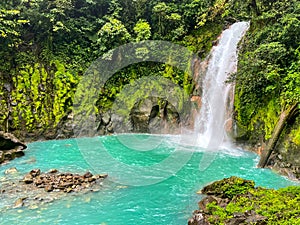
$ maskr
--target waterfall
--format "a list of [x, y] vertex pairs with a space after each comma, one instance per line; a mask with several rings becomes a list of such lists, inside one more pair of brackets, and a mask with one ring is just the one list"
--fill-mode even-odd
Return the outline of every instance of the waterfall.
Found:
[[227, 104], [229, 96], [230, 90], [232, 90], [232, 86], [225, 83], [227, 76], [237, 71], [237, 45], [249, 27], [249, 22], [238, 22], [235, 23], [227, 29], [223, 31], [219, 39], [217, 46], [214, 46], [210, 54], [207, 68], [205, 76], [202, 80], [200, 85], [202, 88], [202, 103], [200, 111], [196, 117], [195, 126], [195, 132], [197, 135], [197, 139], [198, 145], [210, 150], [216, 150], [223, 146], [227, 142], [228, 144], [229, 139], [225, 130], [226, 119], [226, 114], [228, 110]]

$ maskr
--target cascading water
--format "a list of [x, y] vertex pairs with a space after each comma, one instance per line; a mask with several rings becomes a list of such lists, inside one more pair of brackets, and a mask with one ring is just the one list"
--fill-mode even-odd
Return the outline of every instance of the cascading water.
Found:
[[227, 76], [237, 71], [237, 45], [249, 27], [249, 22], [237, 22], [231, 26], [221, 34], [218, 45], [213, 47], [209, 59], [207, 70], [204, 78], [202, 81], [202, 105], [199, 113], [197, 116], [195, 126], [195, 132], [198, 136], [198, 145], [207, 149], [216, 150], [229, 141], [225, 130], [227, 103], [231, 86], [225, 83]]

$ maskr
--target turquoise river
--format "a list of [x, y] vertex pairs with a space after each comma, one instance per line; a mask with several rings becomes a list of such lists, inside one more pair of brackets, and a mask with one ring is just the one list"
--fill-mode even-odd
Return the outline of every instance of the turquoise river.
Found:
[[[198, 147], [182, 144], [177, 136], [126, 135], [94, 137], [92, 141], [85, 141], [84, 154], [78, 143], [78, 139], [48, 141], [29, 143], [26, 155], [0, 167], [0, 180], [8, 179], [4, 172], [7, 168], [16, 167], [19, 172], [17, 176], [21, 177], [31, 169], [39, 168], [44, 172], [56, 167], [59, 171], [83, 173], [89, 170], [94, 173], [108, 173], [109, 177], [103, 181], [103, 186], [100, 191], [77, 195], [71, 194], [64, 198], [33, 209], [26, 208], [16, 209], [7, 208], [8, 202], [2, 199], [0, 203], [0, 224], [6, 225], [21, 224], [56, 224], [73, 225], [78, 224], [87, 225], [91, 224], [106, 225], [149, 225], [166, 224], [179, 225], [187, 224], [188, 219], [197, 207], [197, 203], [202, 197], [196, 192], [210, 182], [231, 176], [238, 176], [256, 181], [256, 185], [275, 189], [291, 185], [299, 185], [267, 169], [260, 169], [256, 168], [259, 157], [255, 154], [238, 149], [225, 149], [212, 153]], [[96, 140], [113, 159], [132, 168], [137, 167], [144, 167], [159, 164], [173, 155], [174, 151], [180, 149], [181, 156], [173, 159], [183, 164], [179, 170], [159, 181], [148, 184], [149, 174], [138, 174], [140, 179], [135, 185], [120, 183], [113, 175], [120, 174], [128, 180], [136, 181], [135, 170], [125, 170], [120, 166], [121, 171], [110, 173], [109, 168], [116, 166], [110, 160], [100, 159], [93, 151]], [[129, 143], [144, 143], [143, 149], [136, 150], [119, 140], [125, 140]], [[205, 168], [199, 169], [204, 153], [211, 161]], [[91, 161], [94, 156], [99, 165], [96, 170]], [[154, 137], [155, 147], [147, 146], [153, 144], [149, 139]], [[187, 162], [183, 163], [185, 154], [189, 156]], [[103, 163], [103, 171], [98, 171], [102, 164]], [[212, 157], [206, 155], [211, 153]], [[106, 162], [109, 166], [104, 166]], [[89, 153], [90, 157], [86, 157]]]

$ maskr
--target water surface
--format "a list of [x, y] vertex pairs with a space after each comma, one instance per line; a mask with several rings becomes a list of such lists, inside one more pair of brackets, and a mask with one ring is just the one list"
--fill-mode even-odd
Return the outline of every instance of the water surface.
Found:
[[[154, 225], [161, 224], [170, 224], [174, 225], [187, 224], [188, 219], [197, 207], [197, 203], [202, 197], [195, 193], [209, 182], [231, 176], [239, 176], [246, 179], [253, 179], [257, 185], [272, 188], [278, 188], [297, 184], [266, 169], [257, 169], [258, 156], [252, 153], [236, 149], [219, 150], [215, 158], [209, 166], [204, 171], [199, 170], [199, 164], [204, 154], [212, 154], [203, 149], [191, 146], [185, 146], [178, 142], [178, 136], [155, 136], [153, 144], [149, 139], [150, 135], [116, 135], [110, 136], [97, 137], [85, 143], [93, 155], [95, 140], [99, 142], [114, 159], [131, 167], [145, 167], [158, 164], [172, 155], [179, 148], [182, 153], [190, 155], [190, 160], [183, 165], [182, 169], [163, 181], [145, 186], [130, 186], [119, 183], [115, 171], [105, 180], [101, 191], [94, 193], [89, 193], [78, 196], [71, 195], [62, 200], [55, 201], [36, 209], [5, 209], [8, 203], [3, 198], [0, 203], [0, 224], [85, 224], [99, 224], [116, 225], [123, 224], [127, 225], [144, 224]], [[91, 167], [90, 158], [87, 159], [78, 147], [78, 140], [74, 139], [41, 142], [30, 143], [24, 157], [17, 159], [6, 165], [0, 167], [0, 179], [8, 178], [3, 172], [10, 167], [16, 167], [20, 173], [16, 176], [21, 178], [25, 173], [35, 168], [40, 168], [43, 172], [53, 168], [63, 171], [83, 173], [88, 170], [99, 173], [99, 169]], [[129, 179], [137, 179], [134, 170], [118, 171]], [[134, 147], [134, 143], [144, 142], [143, 149], [138, 149], [138, 146]], [[104, 165], [110, 162], [94, 158], [103, 164], [103, 168], [110, 168]], [[122, 142], [120, 137], [125, 138], [131, 145]], [[17, 199], [23, 193], [18, 193]], [[146, 176], [140, 180], [147, 180]], [[153, 150], [151, 145], [156, 146]], [[177, 159], [179, 164], [181, 159]]]

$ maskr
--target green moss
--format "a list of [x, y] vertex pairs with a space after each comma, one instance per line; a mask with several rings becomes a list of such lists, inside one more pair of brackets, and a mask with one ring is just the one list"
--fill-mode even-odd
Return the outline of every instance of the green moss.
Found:
[[245, 180], [241, 178], [232, 176], [234, 177], [232, 177], [223, 179], [224, 180], [217, 181], [205, 187], [202, 191], [202, 193], [212, 195], [219, 197], [232, 199], [233, 197], [237, 195], [246, 193], [249, 190], [253, 189], [255, 184], [254, 182], [249, 180]]
[[277, 101], [273, 99], [264, 107], [259, 108], [256, 114], [252, 119], [250, 125], [250, 129], [253, 130], [255, 129], [255, 125], [254, 124], [258, 121], [263, 124], [263, 127], [262, 128], [265, 134], [265, 139], [267, 140], [272, 137], [272, 133], [277, 123], [280, 110], [280, 106], [275, 102]]
[[[242, 194], [236, 191], [236, 185], [228, 185], [224, 182], [217, 181], [219, 186], [222, 182], [224, 186], [222, 189], [236, 194], [232, 196], [232, 200], [224, 207], [219, 206], [214, 202], [207, 204], [206, 208], [207, 208], [209, 217], [209, 221], [213, 224], [225, 224], [233, 217], [234, 213], [244, 213], [248, 212], [252, 210], [257, 214], [266, 217], [267, 224], [279, 224], [277, 225], [286, 224], [294, 225], [296, 224], [300, 224], [300, 186], [293, 186], [284, 188], [277, 190], [261, 188], [256, 188], [252, 187]], [[220, 187], [216, 189], [217, 193], [218, 191]]]
[[300, 146], [300, 127], [299, 125], [298, 129], [296, 129], [292, 130], [291, 134], [289, 135], [292, 137], [292, 141], [297, 145]]
[[180, 43], [187, 47], [190, 51], [195, 52], [201, 53], [200, 57], [205, 58], [213, 46], [213, 43], [221, 33], [223, 29], [223, 22], [219, 21], [214, 21], [216, 22], [209, 22], [204, 25], [196, 30], [192, 31], [189, 35], [185, 36], [181, 42]]
[[[47, 71], [42, 63], [28, 64], [20, 68], [18, 74], [13, 77], [14, 88], [11, 93], [11, 101], [13, 104], [10, 115], [11, 119], [10, 129], [15, 130], [21, 130], [31, 132], [41, 129], [46, 129], [50, 126], [55, 126], [60, 121], [72, 104], [72, 100], [78, 80], [74, 75], [67, 71], [64, 65], [58, 61], [54, 61], [52, 70]], [[1, 121], [4, 121], [5, 117], [0, 117]]]

